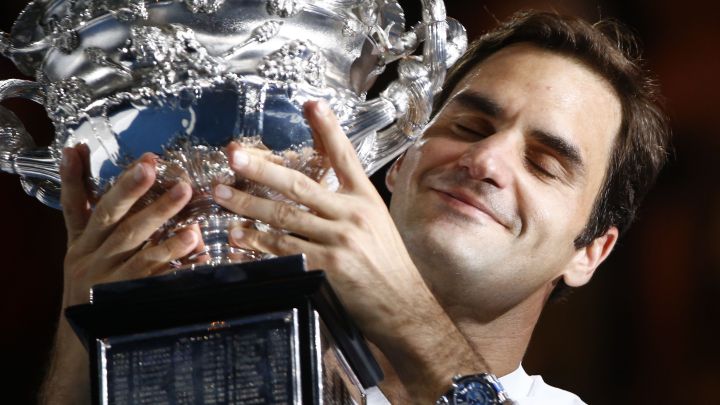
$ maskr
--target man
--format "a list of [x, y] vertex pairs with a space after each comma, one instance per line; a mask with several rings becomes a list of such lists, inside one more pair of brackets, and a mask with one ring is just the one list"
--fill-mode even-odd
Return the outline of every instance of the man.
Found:
[[[326, 269], [331, 283], [376, 350], [387, 378], [380, 388], [392, 403], [433, 403], [448, 391], [453, 376], [492, 372], [500, 377], [512, 399], [521, 403], [581, 403], [577, 397], [525, 374], [520, 364], [539, 314], [554, 290], [585, 285], [631, 221], [640, 201], [663, 164], [668, 138], [667, 124], [657, 104], [653, 86], [631, 56], [627, 56], [616, 25], [593, 26], [576, 19], [541, 13], [522, 13], [476, 42], [449, 75], [433, 121], [424, 134], [389, 170], [386, 181], [393, 194], [389, 212], [365, 175], [349, 143], [325, 103], [307, 103], [305, 113], [319, 146], [336, 172], [341, 186], [336, 194], [299, 173], [265, 161], [233, 144], [228, 147], [232, 168], [240, 175], [271, 187], [310, 210], [255, 197], [221, 185], [215, 189], [215, 200], [229, 209], [291, 231], [281, 236], [244, 229], [231, 230], [233, 243], [281, 255], [306, 253], [310, 267]], [[189, 187], [181, 183], [145, 210], [128, 216], [129, 207], [148, 190], [155, 178], [151, 156], [145, 156], [123, 176], [90, 212], [83, 186], [80, 150], [67, 149], [62, 167], [64, 210], [68, 229], [64, 306], [87, 302], [87, 289], [95, 283], [144, 276], [163, 271], [167, 262], [197, 249], [199, 237], [190, 229], [159, 245], [138, 249], [158, 226], [180, 210], [190, 197]], [[80, 403], [87, 400], [87, 368], [84, 352], [62, 318], [55, 353], [45, 391], [52, 403]]]

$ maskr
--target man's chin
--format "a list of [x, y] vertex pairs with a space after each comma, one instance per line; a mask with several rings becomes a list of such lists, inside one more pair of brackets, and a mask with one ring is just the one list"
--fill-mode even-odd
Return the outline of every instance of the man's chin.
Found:
[[419, 232], [413, 232], [407, 247], [413, 258], [422, 258], [423, 263], [428, 263], [434, 266], [441, 266], [444, 264], [451, 264], [453, 268], [455, 263], [464, 262], [465, 257], [472, 251], [477, 248], [474, 238], [466, 230], [456, 229], [452, 232], [440, 232], [435, 229], [427, 229]]

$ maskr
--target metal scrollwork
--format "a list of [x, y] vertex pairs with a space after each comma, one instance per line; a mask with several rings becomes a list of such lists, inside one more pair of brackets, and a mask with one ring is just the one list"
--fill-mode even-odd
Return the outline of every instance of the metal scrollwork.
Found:
[[270, 20], [255, 28], [251, 33], [248, 39], [247, 39], [242, 43], [233, 47], [222, 55], [226, 59], [233, 57], [247, 46], [253, 43], [263, 43], [278, 35], [283, 24], [283, 22], [278, 20]]
[[112, 60], [106, 51], [96, 47], [89, 47], [84, 50], [85, 54], [91, 62], [99, 66], [106, 67], [110, 68], [114, 70], [119, 74], [129, 79], [132, 79], [132, 73], [130, 69]]

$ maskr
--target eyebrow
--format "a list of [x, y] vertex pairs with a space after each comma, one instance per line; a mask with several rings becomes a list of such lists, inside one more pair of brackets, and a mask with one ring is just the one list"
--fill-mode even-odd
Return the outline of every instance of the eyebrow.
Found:
[[553, 150], [561, 157], [570, 164], [575, 171], [584, 171], [584, 163], [580, 153], [577, 147], [563, 138], [545, 131], [536, 129], [532, 131], [532, 137], [545, 146]]
[[466, 91], [456, 95], [451, 102], [454, 103], [458, 103], [463, 106], [473, 110], [477, 110], [489, 116], [494, 118], [502, 115], [503, 111], [502, 107], [497, 103], [489, 98], [479, 93], [471, 91]]

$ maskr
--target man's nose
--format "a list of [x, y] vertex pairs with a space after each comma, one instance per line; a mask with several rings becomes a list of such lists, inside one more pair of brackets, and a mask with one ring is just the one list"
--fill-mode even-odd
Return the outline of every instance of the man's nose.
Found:
[[498, 188], [505, 188], [509, 186], [513, 180], [514, 174], [513, 168], [518, 148], [517, 143], [512, 134], [508, 133], [498, 132], [471, 144], [462, 156], [459, 161], [460, 166], [468, 170], [470, 176], [477, 180], [487, 182]]

